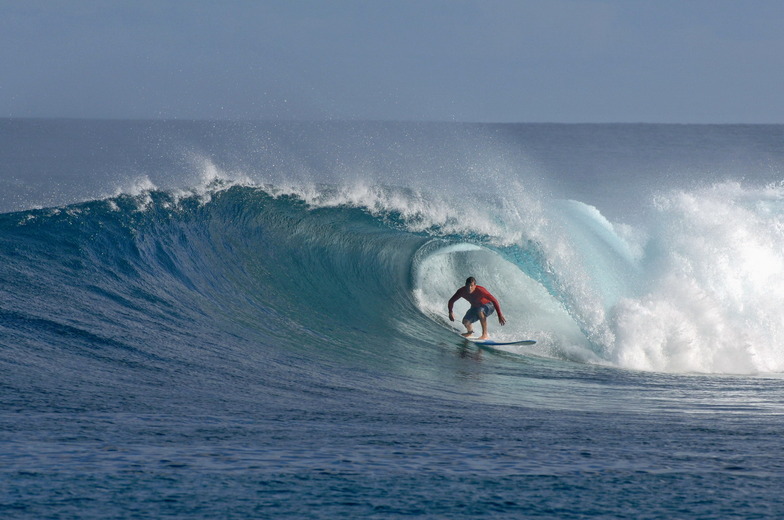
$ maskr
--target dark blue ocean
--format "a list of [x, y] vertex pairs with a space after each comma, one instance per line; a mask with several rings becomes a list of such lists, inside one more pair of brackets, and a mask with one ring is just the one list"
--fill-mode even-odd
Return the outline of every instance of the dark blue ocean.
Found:
[[[775, 519], [784, 515], [784, 126], [586, 125], [341, 122], [266, 122], [30, 120], [0, 119], [0, 519], [496, 518], [609, 519]], [[536, 345], [490, 349], [463, 341], [446, 315], [446, 301], [472, 275], [501, 301], [508, 324], [489, 321], [495, 339], [535, 339]]]

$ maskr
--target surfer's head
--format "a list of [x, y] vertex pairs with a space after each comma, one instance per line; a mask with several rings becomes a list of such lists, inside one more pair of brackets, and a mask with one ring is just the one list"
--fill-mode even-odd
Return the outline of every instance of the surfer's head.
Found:
[[469, 277], [466, 279], [465, 286], [467, 290], [468, 288], [469, 292], [473, 292], [473, 291], [476, 286], [476, 281], [474, 277]]

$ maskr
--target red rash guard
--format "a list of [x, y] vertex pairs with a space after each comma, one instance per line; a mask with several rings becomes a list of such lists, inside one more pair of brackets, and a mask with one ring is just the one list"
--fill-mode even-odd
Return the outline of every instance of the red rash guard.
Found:
[[472, 308], [481, 306], [487, 303], [493, 303], [494, 306], [499, 316], [503, 316], [500, 307], [500, 305], [493, 295], [483, 287], [477, 285], [471, 294], [465, 286], [458, 289], [448, 303], [448, 309], [450, 313], [453, 312], [453, 305], [458, 299], [463, 298], [467, 300], [471, 305]]

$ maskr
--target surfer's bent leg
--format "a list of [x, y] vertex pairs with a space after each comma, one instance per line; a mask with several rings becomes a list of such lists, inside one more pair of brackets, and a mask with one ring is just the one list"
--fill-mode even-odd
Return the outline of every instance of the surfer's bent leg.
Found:
[[479, 319], [478, 318], [477, 309], [472, 307], [466, 313], [463, 318], [462, 323], [465, 327], [467, 332], [462, 334], [462, 335], [466, 337], [470, 337], [473, 333], [473, 329], [472, 324]]
[[482, 329], [482, 334], [479, 339], [488, 339], [489, 337], [487, 325], [487, 317], [495, 312], [495, 306], [491, 303], [487, 303], [477, 309], [477, 318], [479, 319]]
[[472, 335], [473, 333], [472, 322], [468, 319], [464, 318], [463, 322], [462, 322], [465, 327], [467, 331], [467, 332], [462, 334], [463, 336], [468, 337]]
[[489, 336], [487, 330], [487, 321], [485, 312], [484, 312], [480, 310], [479, 313], [479, 319], [482, 329], [482, 334], [479, 339], [487, 339]]

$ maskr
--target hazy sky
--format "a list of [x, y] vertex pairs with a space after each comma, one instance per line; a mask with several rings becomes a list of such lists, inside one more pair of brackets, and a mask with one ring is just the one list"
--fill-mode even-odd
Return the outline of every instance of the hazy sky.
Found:
[[784, 123], [784, 0], [300, 0], [0, 0], [0, 117], [59, 117], [248, 119], [351, 119], [537, 122]]

